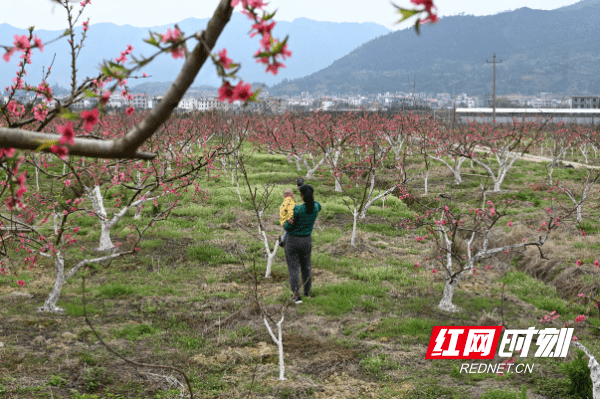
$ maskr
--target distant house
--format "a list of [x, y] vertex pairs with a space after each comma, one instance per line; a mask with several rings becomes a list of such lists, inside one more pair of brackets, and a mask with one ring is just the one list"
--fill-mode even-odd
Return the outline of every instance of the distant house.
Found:
[[600, 96], [572, 96], [572, 108], [577, 109], [596, 109], [600, 108]]

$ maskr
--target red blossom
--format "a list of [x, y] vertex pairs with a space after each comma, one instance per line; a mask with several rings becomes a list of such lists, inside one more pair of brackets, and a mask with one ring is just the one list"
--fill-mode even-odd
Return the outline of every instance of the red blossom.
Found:
[[83, 120], [85, 121], [85, 127], [84, 127], [86, 131], [91, 131], [96, 123], [98, 122], [99, 112], [97, 108], [95, 108], [90, 111], [83, 111], [81, 115]]
[[61, 159], [64, 161], [64, 159], [65, 161], [68, 154], [68, 150], [66, 147], [57, 145], [53, 145], [50, 147], [50, 151], [55, 154]]
[[235, 100], [240, 100], [246, 102], [251, 97], [253, 93], [251, 91], [251, 84], [246, 84], [245, 85], [243, 81], [240, 81], [236, 86], [234, 89], [233, 98]]
[[126, 114], [129, 115], [133, 114], [135, 110], [133, 106], [130, 107], [126, 109]]
[[225, 48], [218, 52], [219, 56], [219, 61], [223, 66], [225, 69], [229, 69], [230, 68], [233, 61], [229, 58], [227, 56], [227, 51]]
[[234, 89], [228, 81], [225, 81], [222, 86], [218, 90], [219, 96], [218, 100], [222, 102], [226, 100], [228, 100], [231, 104], [234, 100]]
[[58, 140], [59, 144], [64, 144], [68, 143], [72, 146], [75, 144], [74, 141], [75, 134], [73, 128], [71, 121], [64, 126], [60, 126], [57, 128], [58, 132], [62, 135], [60, 139]]

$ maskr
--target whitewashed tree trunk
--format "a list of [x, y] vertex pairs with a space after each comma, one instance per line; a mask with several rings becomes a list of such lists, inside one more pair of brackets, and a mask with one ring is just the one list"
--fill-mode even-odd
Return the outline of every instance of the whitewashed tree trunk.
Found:
[[447, 166], [453, 174], [454, 178], [454, 185], [458, 185], [462, 183], [462, 179], [460, 171], [462, 165], [467, 158], [460, 156], [459, 157], [454, 159], [454, 162], [452, 166], [442, 158], [440, 157], [430, 157], [433, 159], [441, 162]]
[[64, 309], [56, 306], [57, 301], [60, 295], [63, 285], [65, 281], [64, 272], [64, 258], [61, 251], [59, 251], [54, 258], [55, 273], [56, 275], [55, 283], [52, 290], [48, 296], [42, 307], [38, 308], [38, 311], [43, 312], [56, 313], [60, 313], [64, 312]]
[[263, 236], [263, 241], [267, 255], [267, 265], [265, 275], [266, 278], [270, 278], [272, 265], [273, 261], [280, 246], [277, 239], [274, 247], [272, 251], [270, 249], [268, 239], [266, 233], [261, 229], [263, 209], [258, 214], [258, 229], [259, 235]]
[[144, 197], [124, 207], [110, 219], [109, 219], [103, 203], [103, 198], [99, 186], [95, 186], [92, 190], [86, 187], [85, 189], [89, 199], [91, 200], [94, 211], [100, 222], [101, 226], [101, 232], [99, 246], [96, 250], [101, 251], [106, 251], [114, 249], [115, 247], [110, 237], [110, 231], [122, 218], [127, 212], [131, 208], [143, 207], [143, 205], [146, 201], [150, 201], [157, 198], [146, 198]]
[[101, 223], [101, 233], [98, 251], [106, 251], [111, 249], [115, 247], [114, 246], [110, 237], [110, 228], [107, 223]]
[[343, 191], [340, 183], [337, 177], [334, 177], [335, 181], [335, 192], [341, 192]]
[[279, 376], [279, 380], [287, 380], [284, 376], [285, 369], [283, 348], [282, 341], [282, 324], [284, 320], [284, 314], [281, 319], [277, 324], [278, 334], [278, 338], [276, 338], [268, 322], [266, 317], [263, 317], [264, 322], [269, 334], [274, 342], [278, 346], [279, 362], [280, 373]]
[[457, 306], [452, 303], [453, 299], [455, 285], [457, 284], [458, 280], [449, 278], [446, 279], [446, 284], [444, 288], [443, 295], [442, 299], [438, 305], [438, 308], [443, 311], [454, 313], [460, 310]]
[[38, 308], [38, 311], [45, 312], [59, 313], [65, 310], [56, 306], [57, 301], [60, 295], [64, 283], [82, 267], [88, 264], [101, 262], [113, 259], [123, 255], [123, 253], [118, 253], [91, 259], [86, 259], [79, 262], [66, 274], [64, 273], [65, 261], [62, 251], [58, 251], [56, 255], [52, 256], [41, 252], [40, 255], [53, 258], [55, 267], [56, 279], [53, 288], [42, 307]]
[[584, 157], [586, 165], [589, 161], [588, 160], [587, 151], [588, 153], [588, 146], [589, 145], [585, 144], [581, 146], [579, 146], [579, 148], [581, 152]]
[[429, 171], [427, 168], [424, 178], [424, 189], [426, 195], [428, 192], [428, 185]]
[[242, 203], [242, 199], [239, 187], [239, 181], [237, 184], [237, 192], [239, 199], [240, 203]]
[[573, 342], [574, 341], [570, 342], [571, 347], [572, 346], [582, 350], [589, 358], [588, 366], [590, 370], [590, 377], [592, 381], [593, 387], [593, 399], [600, 399], [600, 365], [595, 357], [587, 347], [578, 342]]
[[371, 184], [369, 194], [365, 205], [360, 213], [359, 218], [364, 219], [368, 210], [373, 203], [381, 198], [383, 199], [383, 203], [382, 207], [384, 208], [384, 204], [386, 196], [391, 193], [395, 190], [397, 186], [393, 186], [384, 192], [375, 197], [371, 199], [372, 194], [373, 192], [375, 179], [375, 175], [373, 173], [371, 180]]
[[355, 206], [354, 209], [352, 213], [353, 217], [353, 226], [351, 238], [351, 245], [354, 246], [355, 246], [355, 241], [357, 225], [357, 221], [359, 214], [359, 213]]
[[34, 159], [36, 165], [35, 170], [36, 187], [38, 194], [40, 190], [39, 185], [39, 170], [37, 165], [39, 160], [37, 154], [36, 156], [35, 154]]
[[581, 223], [583, 221], [582, 212], [582, 206], [590, 190], [596, 181], [594, 180], [590, 182], [590, 174], [586, 178], [586, 184], [584, 189], [580, 200], [578, 202], [574, 195], [570, 190], [563, 187], [559, 186], [567, 195], [576, 206], [577, 222]]
[[297, 170], [297, 171], [301, 171], [303, 170], [301, 165], [300, 162], [299, 157], [294, 155], [293, 157], [294, 159]]
[[262, 230], [263, 241], [265, 245], [265, 249], [267, 253], [267, 264], [265, 276], [266, 278], [270, 278], [272, 265], [274, 259], [280, 246], [279, 245], [279, 240], [276, 240], [276, 242], [272, 251], [270, 250], [268, 240], [265, 232], [263, 231]]
[[493, 192], [499, 192], [503, 181], [508, 171], [513, 165], [515, 161], [522, 156], [509, 153], [508, 150], [503, 150], [501, 154], [495, 154], [498, 165], [497, 173], [494, 172], [489, 165], [477, 159], [473, 159], [473, 161], [483, 167], [486, 171], [492, 180], [494, 184]]
[[[305, 176], [306, 179], [310, 179], [314, 177], [314, 174], [322, 164], [325, 160], [325, 157], [323, 157], [316, 163], [315, 163], [313, 158], [312, 162], [313, 164], [314, 165], [310, 166], [307, 160], [303, 159], [307, 172]], [[311, 156], [310, 154], [311, 158], [312, 160], [312, 154]]]

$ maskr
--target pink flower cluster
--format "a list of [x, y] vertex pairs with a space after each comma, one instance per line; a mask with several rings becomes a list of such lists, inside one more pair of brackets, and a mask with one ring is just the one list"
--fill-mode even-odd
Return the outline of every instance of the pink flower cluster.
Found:
[[183, 45], [181, 42], [182, 34], [177, 27], [172, 30], [169, 28], [165, 34], [161, 35], [161, 39], [162, 43], [176, 45], [172, 49], [168, 50], [172, 53], [171, 54], [174, 59], [184, 58], [185, 53]]
[[41, 52], [43, 52], [44, 46], [42, 40], [37, 37], [37, 35], [34, 35], [32, 40], [33, 44], [31, 43], [30, 38], [26, 35], [14, 35], [14, 39], [13, 46], [8, 48], [2, 58], [8, 63], [13, 54], [17, 51], [25, 53], [20, 57], [29, 62], [29, 55], [32, 48], [39, 48]]
[[550, 313], [550, 315], [547, 314], [543, 317], [540, 320], [541, 323], [545, 323], [553, 321], [560, 317], [560, 315], [555, 312], [557, 311], [554, 311]]
[[254, 22], [251, 31], [250, 38], [260, 34], [260, 48], [255, 52], [254, 56], [257, 60], [257, 62], [266, 65], [266, 73], [270, 72], [276, 75], [279, 69], [286, 66], [280, 60], [284, 60], [292, 55], [286, 43], [272, 37], [272, 31], [276, 24], [267, 13], [263, 13], [262, 17], [258, 16], [257, 11], [263, 8], [266, 4], [261, 0], [232, 0], [231, 6], [234, 7], [241, 3], [245, 11], [241, 12]]
[[74, 143], [75, 134], [71, 121], [66, 124], [68, 125], [60, 126], [57, 129], [61, 136], [58, 141], [59, 145], [55, 144], [50, 147], [50, 151], [56, 155], [62, 160], [66, 160], [69, 150], [64, 144], [68, 144], [74, 147], [75, 141]]
[[251, 86], [249, 83], [245, 83], [241, 81], [234, 87], [226, 80], [218, 91], [219, 95], [219, 101], [225, 101], [227, 100], [230, 104], [234, 101], [239, 100], [245, 102], [252, 96]]

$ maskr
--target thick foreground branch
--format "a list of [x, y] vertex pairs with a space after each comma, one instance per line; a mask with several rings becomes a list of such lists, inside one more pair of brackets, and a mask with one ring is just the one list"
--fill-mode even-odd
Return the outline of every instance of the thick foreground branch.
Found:
[[[193, 82], [198, 73], [210, 54], [224, 28], [229, 21], [233, 11], [230, 0], [221, 0], [207, 26], [205, 31], [201, 31], [196, 34], [198, 42], [192, 51], [187, 54], [185, 62], [177, 77], [161, 101], [145, 117], [138, 125], [134, 127], [123, 137], [110, 141], [92, 140], [84, 138], [75, 138], [75, 145], [69, 148], [69, 154], [97, 158], [129, 158], [150, 159], [156, 155], [137, 151], [169, 117]], [[57, 140], [61, 137], [57, 134], [43, 134], [20, 129], [0, 128], [0, 148], [13, 148], [33, 150], [38, 148], [48, 140]]]

